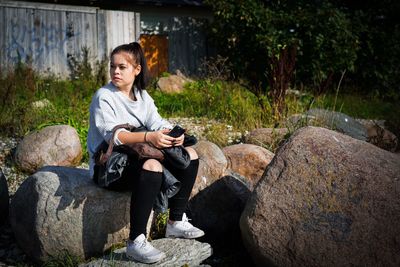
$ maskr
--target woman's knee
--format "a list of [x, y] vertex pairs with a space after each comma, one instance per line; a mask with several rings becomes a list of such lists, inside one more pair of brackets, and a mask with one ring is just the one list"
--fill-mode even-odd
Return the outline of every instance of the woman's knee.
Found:
[[190, 156], [191, 161], [192, 160], [194, 160], [198, 159], [198, 155], [196, 151], [191, 147], [186, 147], [186, 149], [188, 152]]
[[149, 159], [145, 161], [142, 167], [144, 169], [149, 171], [158, 172], [162, 172], [163, 170], [163, 168], [160, 162], [154, 159]]

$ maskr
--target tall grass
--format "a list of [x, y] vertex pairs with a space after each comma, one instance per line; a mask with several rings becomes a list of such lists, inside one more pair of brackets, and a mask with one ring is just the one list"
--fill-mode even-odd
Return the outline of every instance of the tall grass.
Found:
[[161, 113], [165, 117], [204, 117], [217, 120], [231, 125], [240, 130], [258, 128], [272, 123], [271, 118], [269, 114], [263, 113], [258, 106], [256, 97], [245, 89], [241, 87], [237, 84], [223, 81], [216, 81], [212, 82], [208, 80], [201, 80], [188, 84], [182, 93], [169, 94], [165, 94], [158, 90], [150, 90], [150, 93], [154, 99]]
[[[182, 93], [166, 94], [155, 88], [156, 82], [152, 83], [153, 87], [147, 89], [154, 99], [160, 113], [164, 117], [190, 117], [203, 118], [203, 122], [217, 121], [207, 131], [208, 136], [220, 145], [226, 143], [226, 124], [238, 131], [242, 132], [262, 127], [279, 127], [283, 125], [285, 118], [293, 114], [304, 112], [311, 107], [326, 108], [332, 110], [341, 111], [353, 117], [379, 119], [389, 119], [394, 122], [394, 126], [398, 128], [400, 112], [395, 103], [388, 103], [376, 98], [361, 97], [357, 95], [323, 95], [315, 99], [309, 94], [291, 95], [286, 96], [286, 108], [281, 122], [274, 119], [270, 105], [264, 111], [260, 108], [257, 98], [251, 93], [235, 82], [202, 79], [188, 84]], [[98, 67], [93, 69], [87, 63], [89, 56], [83, 56], [81, 61], [75, 60], [74, 77], [64, 80], [54, 76], [40, 76], [27, 64], [17, 64], [14, 69], [0, 76], [0, 81], [3, 86], [0, 87], [1, 102], [0, 115], [0, 134], [17, 136], [21, 137], [33, 130], [37, 130], [49, 125], [64, 124], [70, 125], [77, 130], [85, 153], [82, 161], [87, 161], [86, 141], [89, 119], [89, 107], [92, 96], [97, 89], [104, 84], [104, 61], [98, 63]], [[33, 102], [46, 99], [51, 103], [43, 108], [34, 108]]]

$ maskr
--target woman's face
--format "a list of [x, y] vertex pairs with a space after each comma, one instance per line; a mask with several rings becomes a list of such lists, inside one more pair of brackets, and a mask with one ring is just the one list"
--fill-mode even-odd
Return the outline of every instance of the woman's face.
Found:
[[121, 89], [131, 89], [136, 77], [140, 72], [142, 66], [138, 65], [134, 66], [131, 62], [134, 62], [129, 54], [125, 53], [117, 53], [112, 56], [110, 66], [110, 75], [113, 84], [117, 87]]

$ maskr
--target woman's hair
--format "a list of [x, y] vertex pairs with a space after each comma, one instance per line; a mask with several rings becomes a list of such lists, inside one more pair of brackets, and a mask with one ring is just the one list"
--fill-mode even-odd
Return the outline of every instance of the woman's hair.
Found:
[[149, 77], [149, 73], [146, 60], [143, 52], [142, 48], [139, 43], [135, 42], [131, 42], [133, 43], [125, 44], [121, 45], [115, 48], [111, 53], [110, 58], [112, 58], [115, 54], [122, 53], [126, 53], [130, 55], [131, 59], [127, 58], [127, 61], [133, 65], [133, 66], [140, 65], [141, 65], [141, 71], [138, 76], [136, 76], [133, 86], [136, 86], [139, 91], [144, 90], [148, 84]]

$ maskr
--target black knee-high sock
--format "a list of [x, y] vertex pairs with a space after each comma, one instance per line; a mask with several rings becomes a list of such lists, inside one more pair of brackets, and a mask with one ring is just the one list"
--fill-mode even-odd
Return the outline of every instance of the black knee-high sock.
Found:
[[130, 215], [130, 233], [129, 238], [132, 240], [137, 239], [135, 238], [141, 234], [146, 235], [146, 227], [151, 211], [153, 205], [157, 195], [160, 191], [162, 180], [162, 173], [145, 170], [143, 169], [138, 179], [135, 179], [131, 198]]
[[169, 205], [170, 211], [169, 218], [174, 221], [178, 221], [182, 220], [182, 216], [186, 209], [187, 204], [194, 184], [196, 179], [197, 174], [199, 165], [199, 161], [197, 158], [196, 160], [192, 160], [190, 164], [186, 169], [180, 170], [177, 169], [172, 171], [172, 172], [181, 183], [181, 187], [177, 194], [170, 199], [169, 200]]

